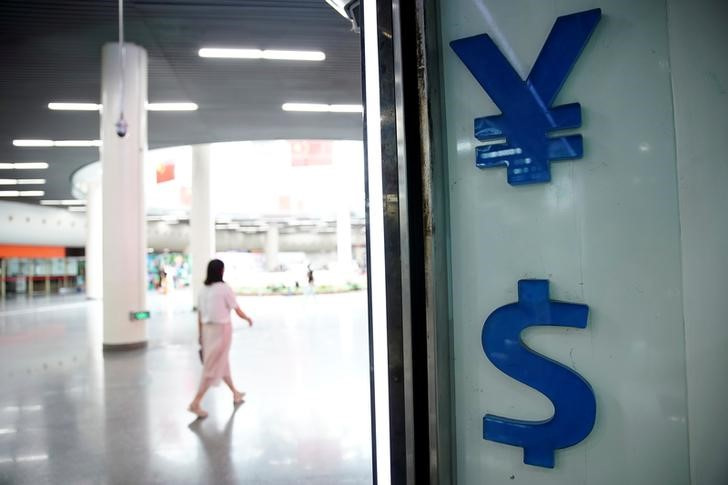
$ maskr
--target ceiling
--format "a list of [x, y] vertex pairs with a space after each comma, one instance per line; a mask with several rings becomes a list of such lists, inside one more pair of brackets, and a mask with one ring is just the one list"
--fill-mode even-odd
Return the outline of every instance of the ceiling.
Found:
[[[280, 110], [286, 101], [300, 102], [361, 104], [359, 37], [348, 22], [322, 0], [125, 0], [125, 40], [142, 46], [148, 51], [148, 94], [150, 102], [191, 101], [200, 105], [196, 112], [149, 112], [149, 148], [222, 141], [265, 139], [362, 139], [361, 114], [338, 113], [294, 113]], [[99, 139], [99, 116], [98, 112], [49, 111], [47, 102], [100, 102], [100, 60], [102, 44], [118, 41], [117, 0], [1, 0], [0, 13], [0, 162], [47, 161], [51, 168], [40, 171], [0, 170], [0, 178], [46, 178], [46, 186], [0, 186], [0, 190], [45, 190], [45, 199], [71, 199], [70, 175], [81, 166], [99, 159], [97, 148], [22, 148], [12, 146], [12, 139]], [[327, 56], [323, 62], [215, 59], [200, 58], [196, 52], [203, 46], [273, 49], [322, 50]], [[39, 198], [0, 199], [38, 204]]]

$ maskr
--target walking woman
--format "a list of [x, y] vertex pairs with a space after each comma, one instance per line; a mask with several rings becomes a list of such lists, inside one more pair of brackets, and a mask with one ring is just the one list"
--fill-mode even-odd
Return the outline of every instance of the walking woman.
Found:
[[208, 413], [200, 407], [200, 403], [207, 390], [222, 379], [233, 393], [233, 401], [236, 406], [244, 401], [244, 394], [237, 390], [231, 378], [229, 359], [229, 353], [232, 337], [232, 328], [230, 314], [231, 310], [235, 311], [240, 318], [248, 321], [250, 327], [254, 322], [238, 306], [234, 292], [223, 280], [224, 264], [220, 259], [214, 259], [209, 262], [207, 269], [207, 276], [199, 295], [198, 308], [199, 312], [198, 321], [199, 336], [203, 358], [203, 372], [198, 391], [187, 409], [201, 418], [206, 418]]

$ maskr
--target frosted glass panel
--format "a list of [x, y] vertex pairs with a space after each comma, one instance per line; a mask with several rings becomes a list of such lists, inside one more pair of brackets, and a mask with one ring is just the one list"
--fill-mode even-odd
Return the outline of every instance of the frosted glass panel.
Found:
[[[549, 485], [684, 484], [689, 482], [686, 415], [685, 344], [682, 305], [676, 163], [665, 1], [613, 1], [598, 3], [578, 1], [451, 0], [441, 3], [441, 32], [449, 178], [456, 448], [458, 483], [467, 485], [524, 483]], [[565, 133], [583, 135], [583, 158], [551, 163], [551, 182], [516, 186], [507, 184], [505, 168], [476, 168], [475, 147], [483, 144], [474, 137], [474, 119], [502, 113], [448, 44], [453, 40], [487, 33], [522, 79], [526, 79], [557, 17], [599, 7], [603, 16], [552, 105], [581, 104], [581, 126]], [[554, 469], [523, 464], [523, 449], [483, 439], [483, 416], [488, 413], [515, 419], [546, 420], [555, 412], [552, 403], [542, 394], [504, 374], [487, 360], [481, 345], [482, 323], [495, 308], [518, 300], [517, 283], [521, 279], [549, 279], [551, 299], [589, 305], [587, 328], [533, 327], [521, 334], [527, 346], [584, 376], [594, 390], [597, 406], [596, 423], [590, 435], [578, 445], [556, 451]]]

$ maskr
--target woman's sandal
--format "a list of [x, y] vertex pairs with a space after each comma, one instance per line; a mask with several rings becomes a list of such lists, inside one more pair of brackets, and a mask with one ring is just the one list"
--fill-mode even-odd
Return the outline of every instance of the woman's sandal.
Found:
[[208, 413], [198, 406], [194, 407], [191, 404], [188, 408], [188, 411], [196, 415], [198, 419], [203, 419], [207, 417]]
[[235, 392], [234, 395], [234, 399], [233, 401], [234, 405], [239, 405], [245, 402], [244, 397], [245, 397], [245, 393]]

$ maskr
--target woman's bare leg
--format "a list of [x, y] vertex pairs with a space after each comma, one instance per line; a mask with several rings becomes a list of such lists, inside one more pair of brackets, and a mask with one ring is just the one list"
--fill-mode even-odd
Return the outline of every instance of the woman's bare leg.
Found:
[[237, 390], [230, 376], [223, 376], [223, 380], [233, 393], [234, 401], [237, 404], [243, 401], [244, 394]]
[[191, 413], [192, 412], [198, 416], [198, 417], [203, 418], [207, 416], [207, 412], [200, 407], [200, 403], [205, 394], [209, 388], [211, 383], [209, 379], [203, 379], [200, 384], [198, 391], [188, 409]]

